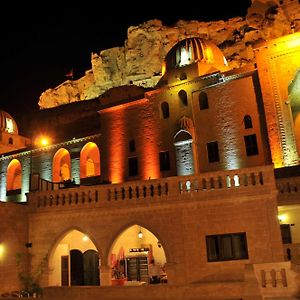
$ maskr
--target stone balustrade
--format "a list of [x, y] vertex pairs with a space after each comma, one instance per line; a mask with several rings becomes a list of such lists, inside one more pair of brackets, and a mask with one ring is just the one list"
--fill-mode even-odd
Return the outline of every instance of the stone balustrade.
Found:
[[119, 184], [112, 184], [85, 186], [43, 191], [39, 191], [28, 193], [28, 201], [31, 208], [40, 209], [57, 207], [61, 208], [64, 207], [88, 205], [104, 206], [149, 204], [149, 201], [155, 201], [186, 200], [188, 196], [197, 194], [196, 200], [207, 198], [208, 192], [213, 193], [217, 191], [230, 191], [239, 190], [247, 188], [257, 189], [260, 186], [270, 186], [275, 189], [275, 181], [272, 166], [262, 166], [260, 167], [214, 172], [209, 172], [198, 175], [188, 176], [180, 176], [149, 180], [139, 181], [130, 181]]

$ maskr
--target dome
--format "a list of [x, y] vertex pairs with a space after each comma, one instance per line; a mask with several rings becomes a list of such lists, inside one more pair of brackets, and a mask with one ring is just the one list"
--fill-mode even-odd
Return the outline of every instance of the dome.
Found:
[[6, 112], [2, 110], [0, 110], [0, 128], [1, 132], [6, 132], [12, 134], [18, 134], [18, 129], [17, 125], [15, 121], [12, 117], [11, 115]]
[[197, 62], [206, 63], [212, 65], [218, 69], [227, 68], [227, 63], [226, 59], [221, 51], [215, 44], [210, 41], [202, 39], [198, 37], [190, 37], [192, 38], [187, 38], [178, 42], [168, 53], [165, 60], [165, 66], [167, 71], [172, 69], [181, 67], [192, 64]]

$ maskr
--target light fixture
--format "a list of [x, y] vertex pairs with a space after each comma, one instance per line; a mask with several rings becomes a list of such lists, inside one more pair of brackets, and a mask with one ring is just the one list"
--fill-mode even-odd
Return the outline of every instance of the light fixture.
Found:
[[85, 243], [86, 242], [89, 240], [89, 237], [85, 235], [84, 235], [82, 239]]
[[141, 240], [143, 238], [143, 234], [141, 230], [141, 226], [138, 234], [138, 236]]

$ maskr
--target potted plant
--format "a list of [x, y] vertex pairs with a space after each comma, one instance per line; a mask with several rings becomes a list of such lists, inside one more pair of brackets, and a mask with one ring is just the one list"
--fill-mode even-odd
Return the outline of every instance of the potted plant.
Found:
[[115, 286], [123, 286], [126, 281], [126, 278], [123, 272], [116, 266], [112, 269], [112, 285]]
[[41, 297], [43, 293], [42, 287], [41, 287], [39, 282], [42, 275], [45, 271], [47, 268], [47, 259], [45, 256], [35, 270], [34, 269], [31, 273], [28, 269], [28, 266], [30, 258], [29, 254], [19, 253], [17, 253], [17, 266], [19, 270], [18, 275], [20, 281], [23, 289], [21, 293], [24, 296]]

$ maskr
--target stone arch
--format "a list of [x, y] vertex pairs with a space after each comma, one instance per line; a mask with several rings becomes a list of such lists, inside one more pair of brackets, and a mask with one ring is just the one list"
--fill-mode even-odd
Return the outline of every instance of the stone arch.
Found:
[[16, 159], [12, 159], [7, 168], [6, 183], [6, 189], [7, 191], [20, 190], [22, 186], [22, 167], [20, 161]]
[[194, 174], [194, 169], [193, 144], [193, 138], [190, 132], [186, 130], [182, 129], [175, 134], [174, 139], [174, 144], [176, 151], [176, 157], [177, 175], [179, 176], [186, 175], [190, 175]]
[[[97, 253], [101, 262], [102, 254], [101, 250], [90, 232], [77, 227], [70, 227], [59, 234], [55, 239], [52, 244], [49, 248], [48, 255], [48, 266], [51, 271], [48, 277], [48, 281], [49, 285], [72, 285], [71, 278], [71, 250], [79, 250], [76, 252], [81, 252], [83, 255], [90, 250], [92, 250]], [[67, 257], [68, 266], [67, 271], [68, 271], [67, 282], [68, 283], [64, 282], [63, 275], [64, 271], [61, 266], [62, 266], [63, 257]], [[82, 239], [86, 236], [86, 240]], [[98, 282], [100, 277], [98, 275]], [[98, 264], [99, 269], [101, 273], [101, 271]]]
[[[154, 254], [158, 263], [164, 266], [168, 260], [169, 254], [167, 247], [167, 243], [163, 240], [161, 236], [154, 231], [148, 224], [143, 224], [139, 222], [131, 222], [122, 226], [116, 231], [108, 245], [104, 259], [112, 271], [111, 276], [114, 280], [114, 268], [117, 266], [122, 268], [123, 264], [121, 261], [126, 259], [126, 265], [128, 264], [132, 255], [130, 250], [137, 250], [138, 253], [133, 253], [139, 257], [146, 257], [148, 262]], [[129, 280], [133, 280], [130, 276], [125, 269], [121, 269], [122, 272], [125, 272]], [[143, 232], [143, 237], [140, 239], [138, 235], [139, 231]], [[144, 251], [140, 252], [141, 249], [149, 249], [149, 251]], [[144, 277], [143, 280], [137, 280], [139, 281], [143, 281], [146, 279]]]
[[101, 175], [100, 154], [99, 148], [96, 144], [92, 142], [89, 142], [85, 144], [80, 153], [80, 178], [84, 178], [88, 177], [99, 176]]
[[64, 148], [60, 148], [55, 154], [53, 158], [52, 169], [52, 181], [55, 182], [59, 182], [66, 181], [71, 179], [71, 159], [69, 151]]

